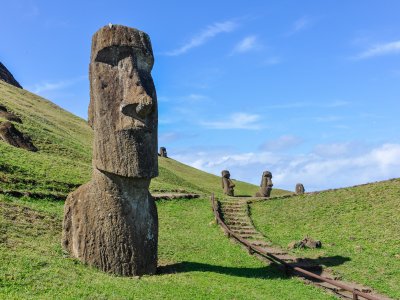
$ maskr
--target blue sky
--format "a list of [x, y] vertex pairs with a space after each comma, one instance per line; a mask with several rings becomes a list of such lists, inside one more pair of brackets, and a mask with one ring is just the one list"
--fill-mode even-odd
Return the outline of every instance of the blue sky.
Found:
[[107, 23], [121, 24], [141, 29], [151, 36], [155, 57], [153, 73], [159, 100], [159, 145], [166, 147], [170, 156], [198, 168], [217, 174], [224, 169], [230, 169], [233, 178], [258, 184], [263, 170], [271, 170], [275, 187], [294, 189], [296, 182], [302, 182], [308, 191], [347, 186], [400, 176], [400, 98], [400, 34], [400, 1], [293, 1], [114, 1], [41, 1], [17, 0], [2, 2], [0, 37], [0, 59], [26, 89], [39, 94], [81, 117], [86, 118], [89, 99], [88, 67], [92, 34]]

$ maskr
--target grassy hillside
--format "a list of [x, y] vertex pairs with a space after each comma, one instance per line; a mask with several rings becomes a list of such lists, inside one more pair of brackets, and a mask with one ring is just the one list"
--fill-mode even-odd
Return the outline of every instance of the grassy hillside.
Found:
[[[58, 195], [65, 196], [79, 185], [88, 181], [91, 176], [91, 149], [93, 132], [84, 120], [62, 109], [51, 102], [27, 91], [19, 89], [0, 81], [0, 104], [4, 105], [12, 112], [21, 117], [23, 124], [14, 123], [18, 129], [32, 137], [33, 143], [39, 148], [39, 152], [35, 153], [12, 147], [0, 140], [0, 190], [27, 192], [37, 192], [46, 195]], [[160, 158], [159, 163], [160, 176], [152, 181], [151, 190], [173, 191], [177, 189], [204, 194], [215, 192], [221, 196], [222, 191], [219, 177], [203, 172], [180, 163], [172, 159]], [[241, 194], [252, 195], [257, 191], [258, 187], [242, 182], [236, 182], [237, 186], [236, 190]], [[276, 190], [277, 195], [283, 191]]]
[[284, 248], [292, 241], [300, 240], [306, 236], [321, 240], [323, 245], [322, 249], [308, 250], [299, 250], [293, 251], [299, 255], [312, 258], [338, 256], [349, 258], [348, 262], [331, 268], [341, 275], [343, 279], [351, 280], [368, 285], [375, 289], [396, 299], [400, 299], [400, 179], [387, 181], [354, 187], [322, 192], [317, 194], [298, 196], [286, 199], [254, 203], [251, 207], [252, 218], [257, 228], [267, 236], [274, 243]]
[[[61, 109], [50, 102], [28, 92], [0, 82], [0, 103], [22, 118], [23, 124], [14, 124], [23, 132], [31, 136], [39, 151], [34, 153], [12, 147], [0, 141], [0, 190], [42, 193], [43, 199], [34, 199], [28, 196], [18, 198], [0, 194], [0, 299], [210, 299], [293, 299], [294, 295], [296, 299], [335, 299], [320, 290], [288, 277], [271, 265], [267, 266], [245, 252], [237, 245], [230, 242], [215, 223], [207, 195], [214, 191], [221, 197], [220, 178], [192, 168], [171, 159], [160, 158], [160, 176], [152, 182], [151, 189], [167, 191], [182, 190], [202, 193], [201, 199], [161, 201], [157, 202], [160, 226], [159, 241], [159, 275], [139, 278], [123, 278], [106, 274], [68, 257], [62, 250], [60, 245], [63, 201], [52, 201], [44, 196], [65, 195], [79, 185], [89, 180], [91, 171], [91, 147], [92, 133], [85, 121]], [[259, 187], [236, 181], [238, 194], [252, 195]], [[286, 193], [275, 189], [276, 194]]]

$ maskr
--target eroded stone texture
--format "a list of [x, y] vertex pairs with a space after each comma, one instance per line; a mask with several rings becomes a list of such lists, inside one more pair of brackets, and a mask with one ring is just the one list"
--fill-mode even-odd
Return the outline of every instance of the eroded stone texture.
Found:
[[271, 192], [273, 184], [272, 181], [272, 173], [268, 171], [264, 171], [262, 175], [262, 177], [260, 187], [260, 191], [256, 193], [256, 197], [270, 197]]
[[15, 86], [19, 88], [23, 88], [22, 87], [15, 79], [9, 70], [0, 62], [0, 80], [5, 81], [5, 82]]
[[17, 129], [12, 123], [7, 121], [7, 122], [0, 123], [0, 139], [11, 145], [15, 147], [22, 148], [26, 150], [35, 152], [39, 150], [35, 146], [32, 142], [30, 137], [24, 134]]
[[165, 147], [160, 147], [160, 150], [159, 155], [162, 157], [169, 157], [167, 155], [167, 151]]
[[230, 178], [230, 173], [228, 170], [224, 170], [221, 172], [222, 178], [222, 187], [224, 191], [224, 195], [225, 194], [229, 196], [234, 196], [234, 189], [235, 185], [231, 179]]
[[90, 90], [89, 123], [94, 130], [93, 159], [94, 172], [91, 181], [69, 195], [65, 203], [62, 242], [64, 248], [73, 256], [104, 271], [124, 276], [154, 274], [157, 266], [158, 219], [155, 202], [148, 190], [150, 179], [158, 175], [157, 134], [157, 100], [153, 81], [150, 73], [154, 62], [150, 39], [146, 33], [124, 26], [114, 25], [102, 28], [93, 35], [90, 68]]
[[299, 194], [304, 194], [305, 190], [303, 184], [299, 183], [297, 184], [296, 185], [295, 190], [296, 194], [301, 195]]
[[6, 107], [2, 105], [0, 105], [0, 118], [3, 118], [7, 120], [16, 122], [18, 123], [22, 123], [22, 122], [21, 118], [20, 118], [14, 114], [8, 111]]

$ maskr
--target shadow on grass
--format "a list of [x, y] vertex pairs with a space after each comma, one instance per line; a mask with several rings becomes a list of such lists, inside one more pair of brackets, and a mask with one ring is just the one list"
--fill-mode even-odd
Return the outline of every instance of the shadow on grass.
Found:
[[191, 272], [211, 272], [215, 273], [241, 277], [252, 278], [272, 279], [279, 278], [283, 279], [288, 277], [284, 273], [279, 270], [278, 266], [273, 264], [262, 267], [257, 268], [239, 267], [232, 267], [213, 265], [203, 263], [193, 262], [189, 262], [185, 261], [164, 266], [158, 266], [157, 274], [163, 275], [168, 274]]
[[[286, 279], [290, 277], [284, 271], [283, 266], [275, 264], [270, 264], [264, 267], [255, 268], [241, 267], [232, 267], [213, 265], [202, 263], [185, 261], [164, 266], [159, 266], [157, 270], [157, 274], [161, 275], [178, 273], [193, 272], [210, 272], [234, 276], [250, 278], [273, 279], [279, 278], [282, 279]], [[328, 267], [340, 265], [352, 259], [340, 256], [333, 256], [331, 257], [320, 257], [316, 259], [302, 259], [298, 265], [319, 275], [322, 271], [321, 265]]]

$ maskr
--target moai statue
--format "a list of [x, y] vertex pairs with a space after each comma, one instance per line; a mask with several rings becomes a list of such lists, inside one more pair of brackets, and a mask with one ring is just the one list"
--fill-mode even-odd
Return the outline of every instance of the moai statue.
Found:
[[104, 27], [95, 33], [92, 39], [91, 59], [89, 68], [90, 86], [89, 123], [94, 131], [93, 154], [93, 173], [91, 181], [70, 194], [65, 202], [62, 241], [62, 246], [73, 257], [107, 272], [125, 276], [155, 274], [157, 265], [158, 219], [155, 202], [148, 190], [151, 178], [158, 176], [157, 134], [158, 113], [156, 93], [151, 73], [154, 61], [150, 39], [146, 33], [129, 27], [112, 25]]
[[222, 176], [222, 187], [224, 191], [224, 195], [225, 194], [229, 196], [234, 196], [234, 189], [235, 185], [231, 179], [230, 180], [230, 175], [229, 171], [225, 170], [224, 170], [221, 172]]
[[301, 195], [299, 194], [304, 194], [305, 190], [303, 184], [299, 183], [297, 184], [296, 185], [295, 190], [296, 194]]
[[273, 184], [272, 181], [272, 173], [268, 171], [264, 171], [262, 175], [262, 177], [260, 187], [260, 191], [256, 193], [255, 197], [270, 197], [271, 192]]
[[165, 147], [160, 147], [160, 151], [159, 154], [161, 157], [165, 157], [165, 158], [169, 157], [167, 155], [167, 151]]

